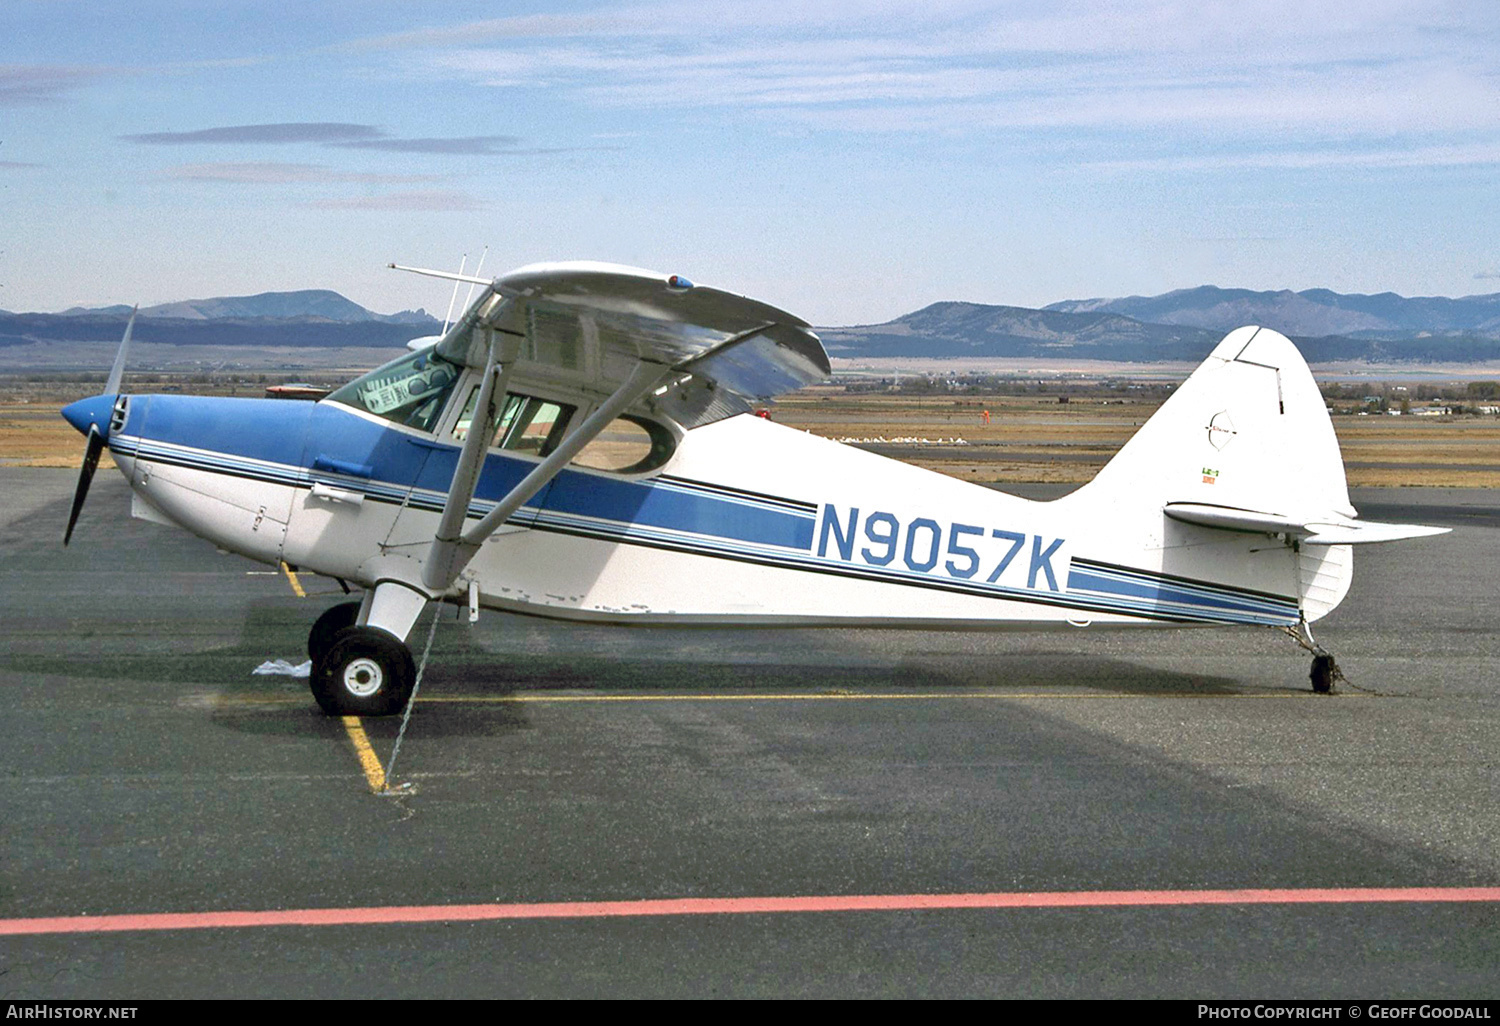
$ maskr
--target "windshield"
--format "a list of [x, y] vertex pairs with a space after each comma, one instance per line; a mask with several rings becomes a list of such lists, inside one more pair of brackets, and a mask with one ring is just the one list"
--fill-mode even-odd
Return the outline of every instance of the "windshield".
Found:
[[330, 394], [330, 400], [372, 413], [385, 419], [426, 431], [433, 429], [459, 376], [461, 368], [428, 348], [395, 360], [353, 381]]

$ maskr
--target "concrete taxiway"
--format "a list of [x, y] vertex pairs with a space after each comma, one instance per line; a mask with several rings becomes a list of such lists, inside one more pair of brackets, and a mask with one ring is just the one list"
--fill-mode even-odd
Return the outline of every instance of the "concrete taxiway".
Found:
[[[307, 626], [339, 593], [333, 582], [303, 578], [301, 599], [285, 577], [162, 527], [128, 519], [128, 491], [117, 475], [100, 473], [70, 549], [59, 546], [74, 480], [69, 472], [4, 469], [0, 487], [0, 997], [539, 996], [1494, 997], [1500, 973], [1500, 614], [1493, 569], [1500, 561], [1500, 494], [1480, 491], [1400, 490], [1356, 493], [1366, 517], [1454, 526], [1454, 534], [1360, 551], [1352, 596], [1318, 631], [1356, 686], [1328, 698], [1310, 694], [1304, 653], [1270, 630], [1020, 633], [604, 628], [485, 613], [476, 628], [445, 616], [393, 778], [402, 796], [372, 795], [399, 722], [323, 718], [299, 679], [250, 675], [266, 659], [301, 661]], [[990, 897], [972, 907], [918, 907], [956, 895]], [[268, 913], [255, 925], [214, 917], [242, 911]], [[724, 898], [662, 909], [636, 902]], [[1208, 900], [1210, 890], [1279, 892]], [[1067, 908], [1079, 891], [1113, 895]]]

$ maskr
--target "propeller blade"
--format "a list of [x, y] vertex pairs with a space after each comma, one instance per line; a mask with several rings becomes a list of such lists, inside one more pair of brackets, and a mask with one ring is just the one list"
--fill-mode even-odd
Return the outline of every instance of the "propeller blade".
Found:
[[64, 547], [68, 544], [84, 503], [104, 445], [104, 439], [95, 425], [91, 424], [88, 436], [86, 449], [64, 538]]
[[126, 358], [126, 353], [131, 337], [138, 310], [138, 304], [132, 311], [119, 349], [108, 378], [104, 394], [118, 396]]

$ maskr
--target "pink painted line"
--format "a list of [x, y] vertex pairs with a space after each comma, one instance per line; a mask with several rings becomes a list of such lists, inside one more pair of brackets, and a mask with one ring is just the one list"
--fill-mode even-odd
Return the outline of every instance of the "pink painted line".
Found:
[[0, 936], [293, 926], [336, 926], [515, 920], [877, 911], [1304, 904], [1500, 902], [1500, 887], [1426, 887], [1418, 888], [1346, 888], [1044, 892], [654, 899], [648, 900], [411, 906], [138, 914], [0, 919]]

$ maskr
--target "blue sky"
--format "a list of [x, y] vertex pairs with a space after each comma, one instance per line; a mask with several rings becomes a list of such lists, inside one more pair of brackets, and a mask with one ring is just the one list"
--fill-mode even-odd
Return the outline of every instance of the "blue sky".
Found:
[[747, 2], [277, 3], [6, 0], [0, 6], [0, 309], [43, 310], [300, 288], [333, 288], [381, 313], [418, 305], [443, 313], [443, 285], [383, 269], [388, 261], [449, 267], [489, 245], [488, 272], [546, 259], [596, 259], [638, 264], [751, 294], [824, 325], [880, 321], [943, 298], [1032, 306], [1069, 298], [1147, 294], [1196, 285], [1458, 295], [1500, 291], [1500, 2], [1140, 0], [1136, 2]]

